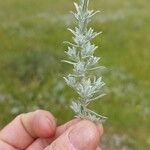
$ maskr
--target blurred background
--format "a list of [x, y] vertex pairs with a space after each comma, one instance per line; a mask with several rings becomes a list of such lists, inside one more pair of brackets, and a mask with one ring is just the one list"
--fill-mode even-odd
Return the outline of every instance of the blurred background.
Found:
[[[69, 0], [4, 0], [0, 0], [0, 126], [1, 128], [17, 115], [23, 112], [32, 111], [38, 109], [45, 109], [51, 111], [58, 119], [58, 123], [63, 123], [73, 118], [74, 115], [69, 107], [71, 97], [76, 96], [72, 90], [66, 86], [62, 78], [66, 74], [71, 71], [68, 65], [61, 63], [61, 59], [66, 57], [64, 53], [67, 47], [62, 41], [71, 40], [72, 35], [67, 31], [67, 27], [75, 27], [73, 16], [68, 11], [74, 10], [73, 1]], [[97, 10], [101, 10], [101, 13], [95, 16], [91, 25], [97, 31], [103, 31], [103, 35], [93, 40], [99, 47], [96, 54], [102, 58], [101, 64], [107, 67], [108, 71], [103, 74], [107, 87], [107, 96], [91, 105], [91, 109], [93, 109], [109, 118], [104, 125], [105, 133], [102, 144], [103, 149], [108, 150], [150, 150], [150, 59], [150, 5], [149, 0], [91, 0], [91, 8]]]

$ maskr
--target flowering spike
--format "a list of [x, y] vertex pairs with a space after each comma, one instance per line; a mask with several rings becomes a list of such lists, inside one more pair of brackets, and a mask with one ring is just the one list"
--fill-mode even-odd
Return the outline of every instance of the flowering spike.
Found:
[[102, 77], [97, 77], [94, 75], [92, 76], [88, 73], [93, 70], [98, 69], [102, 70], [105, 67], [101, 66], [97, 66], [100, 59], [100, 57], [98, 57], [94, 56], [94, 52], [98, 47], [91, 43], [91, 40], [97, 36], [101, 34], [101, 32], [98, 33], [94, 31], [94, 29], [88, 27], [89, 22], [90, 22], [92, 17], [100, 11], [98, 11], [94, 12], [93, 10], [89, 10], [88, 8], [89, 4], [89, 0], [80, 0], [80, 2], [78, 3], [74, 3], [76, 10], [76, 12], [70, 12], [73, 14], [77, 21], [77, 27], [73, 30], [69, 28], [68, 30], [72, 33], [74, 37], [73, 38], [74, 43], [66, 42], [64, 42], [69, 44], [68, 51], [66, 51], [67, 57], [68, 55], [69, 60], [62, 61], [70, 64], [73, 65], [73, 73], [64, 78], [67, 84], [78, 93], [79, 97], [79, 99], [75, 101], [73, 101], [71, 105], [71, 109], [76, 113], [76, 116], [81, 118], [90, 120], [96, 123], [99, 122], [99, 123], [103, 123], [106, 119], [106, 117], [99, 115], [96, 113], [92, 111], [87, 108], [90, 102], [105, 96], [105, 92], [104, 94], [102, 90], [105, 84], [102, 80]]

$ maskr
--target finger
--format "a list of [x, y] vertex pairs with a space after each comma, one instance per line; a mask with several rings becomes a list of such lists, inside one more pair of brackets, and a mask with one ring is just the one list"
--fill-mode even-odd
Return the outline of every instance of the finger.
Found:
[[53, 140], [51, 139], [53, 138], [40, 138], [36, 139], [28, 148], [25, 149], [28, 150], [42, 150], [48, 146], [49, 144], [50, 146], [50, 142], [51, 144]]
[[24, 149], [30, 145], [36, 138], [40, 137], [45, 138], [53, 136], [55, 133], [56, 124], [55, 121], [54, 117], [48, 112], [46, 111], [39, 110], [37, 111], [26, 114], [23, 114], [19, 116], [3, 129], [0, 133], [0, 140], [4, 141], [4, 142], [9, 144], [19, 149]]
[[96, 150], [101, 150], [100, 146], [99, 148], [98, 146]]
[[82, 120], [78, 118], [77, 118], [75, 119], [74, 119], [60, 126], [56, 129], [55, 138], [57, 138], [62, 134], [69, 128], [74, 125], [80, 122]]
[[2, 141], [0, 141], [0, 150], [19, 150], [15, 148], [6, 143]]
[[104, 129], [102, 124], [97, 124], [97, 128], [99, 131], [100, 136], [101, 138], [104, 132]]
[[36, 150], [34, 149], [38, 150], [42, 150], [52, 143], [54, 140], [55, 139], [65, 132], [65, 131], [73, 125], [74, 125], [80, 121], [80, 119], [75, 119], [73, 120], [72, 120], [68, 122], [63, 125], [59, 126], [56, 130], [55, 137], [53, 138], [48, 138], [44, 139], [46, 138], [42, 139], [44, 138], [39, 138], [32, 143], [26, 150]]
[[48, 150], [82, 150], [93, 150], [97, 148], [99, 143], [101, 133], [100, 135], [99, 131], [100, 131], [96, 125], [89, 121], [85, 120], [84, 120], [80, 122], [71, 127], [64, 133], [58, 138], [49, 146], [44, 150]]

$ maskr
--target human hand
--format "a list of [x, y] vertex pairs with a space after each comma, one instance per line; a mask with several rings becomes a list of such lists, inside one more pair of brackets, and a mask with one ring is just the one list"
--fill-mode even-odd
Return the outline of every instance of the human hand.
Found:
[[75, 119], [63, 125], [57, 127], [56, 125], [56, 121], [52, 114], [46, 111], [41, 110], [37, 110], [39, 111], [31, 112], [26, 114], [22, 114], [17, 117], [3, 129], [0, 132], [0, 150], [99, 150], [101, 149], [97, 146], [99, 145], [100, 137], [102, 136], [103, 130], [103, 129], [101, 125], [97, 125], [97, 126], [91, 122], [86, 120]]

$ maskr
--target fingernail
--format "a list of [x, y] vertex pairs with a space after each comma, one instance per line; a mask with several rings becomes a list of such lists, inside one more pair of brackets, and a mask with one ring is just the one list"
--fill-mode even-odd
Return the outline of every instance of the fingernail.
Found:
[[70, 132], [69, 137], [71, 143], [74, 147], [75, 149], [79, 150], [86, 149], [91, 141], [92, 141], [93, 137], [93, 131], [92, 133], [93, 129], [91, 132], [90, 128], [85, 126], [85, 124], [81, 124], [79, 125], [74, 129]]

